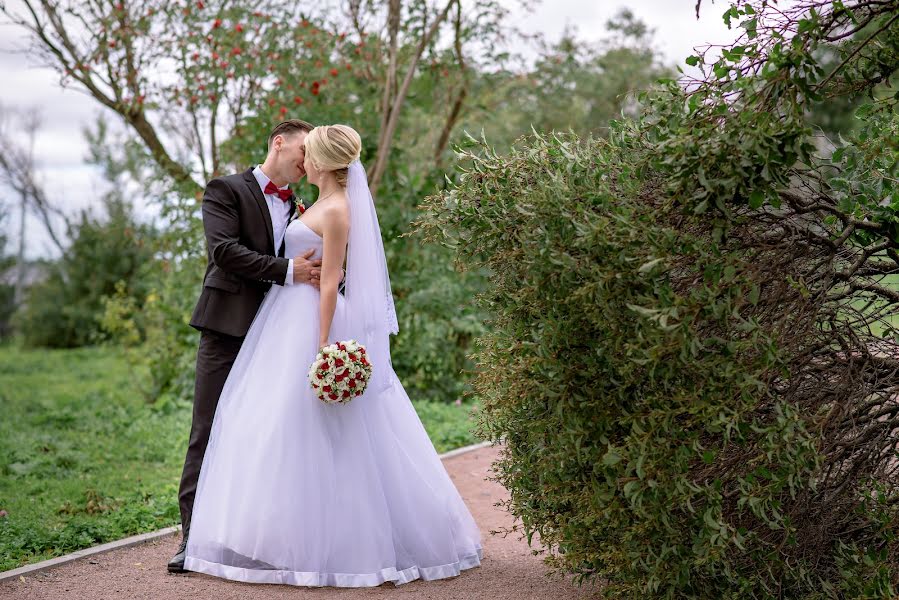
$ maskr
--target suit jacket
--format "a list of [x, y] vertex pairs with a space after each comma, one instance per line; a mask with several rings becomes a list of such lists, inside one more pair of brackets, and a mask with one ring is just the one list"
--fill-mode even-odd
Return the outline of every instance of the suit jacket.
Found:
[[[271, 284], [283, 285], [289, 261], [284, 257], [285, 243], [276, 251], [274, 247], [273, 230], [270, 212], [251, 167], [243, 173], [213, 179], [206, 185], [202, 205], [202, 215], [207, 247], [207, 266], [201, 293], [192, 315], [190, 325], [202, 331], [206, 329], [237, 337], [244, 337]], [[296, 210], [292, 198], [288, 222], [295, 216]]]

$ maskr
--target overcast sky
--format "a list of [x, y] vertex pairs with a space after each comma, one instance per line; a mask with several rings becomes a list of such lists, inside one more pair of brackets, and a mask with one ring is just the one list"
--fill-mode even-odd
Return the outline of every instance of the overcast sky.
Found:
[[[23, 35], [16, 27], [0, 24], [0, 70], [3, 74], [0, 103], [19, 107], [40, 107], [44, 123], [36, 142], [36, 152], [42, 177], [53, 198], [75, 212], [78, 208], [91, 206], [97, 197], [96, 174], [83, 163], [88, 149], [81, 133], [84, 126], [93, 122], [98, 114], [105, 114], [118, 121], [117, 116], [102, 111], [96, 102], [84, 94], [73, 90], [61, 90], [55, 72], [28, 63], [23, 56], [9, 53], [10, 48], [21, 47]], [[728, 43], [737, 35], [722, 23], [721, 16], [728, 5], [722, 2], [703, 2], [700, 18], [695, 18], [695, 0], [631, 0], [627, 2], [594, 0], [546, 0], [528, 15], [520, 11], [513, 16], [521, 29], [530, 32], [542, 32], [552, 40], [557, 39], [566, 27], [572, 27], [580, 39], [597, 40], [605, 36], [605, 22], [626, 5], [653, 30], [656, 45], [665, 62], [680, 65], [689, 72], [683, 61], [696, 45]], [[34, 223], [28, 223], [26, 237], [28, 257], [50, 256], [54, 253], [42, 229]], [[15, 244], [18, 216], [3, 225], [11, 241]], [[12, 200], [9, 190], [0, 188], [0, 202], [6, 203]]]

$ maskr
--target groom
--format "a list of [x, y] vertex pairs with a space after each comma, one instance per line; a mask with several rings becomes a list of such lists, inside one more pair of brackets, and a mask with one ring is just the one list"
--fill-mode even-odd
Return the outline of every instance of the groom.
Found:
[[321, 259], [307, 260], [316, 251], [312, 249], [291, 259], [285, 258], [285, 234], [288, 223], [296, 211], [293, 194], [288, 188], [288, 183], [298, 183], [306, 174], [303, 166], [305, 137], [314, 127], [305, 121], [294, 119], [278, 124], [268, 137], [268, 153], [264, 163], [241, 173], [213, 179], [206, 186], [202, 206], [202, 216], [207, 245], [208, 262], [202, 291], [189, 324], [201, 332], [196, 365], [195, 393], [191, 431], [180, 484], [179, 497], [182, 527], [182, 540], [177, 552], [168, 564], [168, 572], [183, 573], [186, 548], [198, 479], [219, 396], [255, 314], [272, 284], [285, 285], [304, 283], [319, 287]]

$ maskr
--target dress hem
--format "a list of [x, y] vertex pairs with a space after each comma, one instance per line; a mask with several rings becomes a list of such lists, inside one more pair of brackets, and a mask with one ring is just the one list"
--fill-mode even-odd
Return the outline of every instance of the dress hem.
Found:
[[401, 570], [391, 567], [372, 573], [363, 574], [304, 572], [272, 569], [268, 570], [251, 569], [220, 564], [191, 556], [186, 557], [184, 565], [185, 570], [192, 571], [248, 583], [265, 583], [315, 587], [375, 587], [389, 580], [397, 586], [419, 579], [428, 581], [457, 576], [461, 571], [480, 565], [483, 557], [482, 546], [476, 546], [476, 553], [468, 555], [453, 563], [430, 567], [414, 566]]

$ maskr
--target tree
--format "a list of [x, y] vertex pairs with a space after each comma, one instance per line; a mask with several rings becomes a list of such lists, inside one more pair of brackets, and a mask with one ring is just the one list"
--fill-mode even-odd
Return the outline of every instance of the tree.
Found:
[[20, 276], [16, 273], [16, 284], [10, 284], [8, 278], [10, 273], [16, 265], [16, 259], [12, 256], [7, 254], [7, 245], [8, 239], [4, 231], [4, 226], [8, 216], [7, 206], [0, 202], [0, 277], [0, 313], [0, 340], [4, 340], [11, 336], [12, 330], [10, 321], [16, 305], [17, 297], [16, 292], [19, 288]]
[[585, 137], [590, 134], [605, 135], [609, 121], [618, 117], [624, 112], [634, 115], [637, 111], [636, 92], [656, 86], [658, 78], [672, 76], [672, 70], [660, 64], [652, 40], [652, 32], [628, 10], [622, 10], [606, 23], [607, 38], [588, 43], [577, 39], [571, 31], [566, 32], [559, 41], [551, 45], [543, 43], [534, 66], [521, 72], [503, 71], [481, 74], [474, 97], [486, 110], [475, 112], [466, 118], [463, 127], [473, 132], [483, 130], [494, 146], [503, 147], [532, 128], [539, 132], [572, 130]]
[[[193, 194], [205, 181], [224, 170], [243, 167], [220, 146], [265, 122], [264, 129], [289, 114], [314, 114], [317, 121], [327, 122], [332, 115], [373, 115], [381, 122], [366, 131], [378, 139], [371, 175], [372, 187], [376, 188], [385, 172], [398, 123], [410, 86], [426, 53], [434, 52], [453, 8], [456, 48], [466, 41], [488, 42], [485, 33], [497, 37], [502, 11], [494, 0], [479, 0], [465, 12], [456, 0], [450, 0], [436, 11], [425, 1], [390, 0], [386, 5], [387, 28], [376, 23], [383, 3], [348, 0], [342, 7], [350, 22], [313, 15], [304, 14], [295, 3], [276, 0], [261, 2], [215, 2], [65, 3], [25, 0], [22, 12], [0, 6], [11, 22], [29, 31], [33, 52], [61, 75], [62, 84], [83, 90], [120, 117], [141, 140], [160, 171], [185, 193]], [[355, 31], [355, 41], [346, 30], [351, 26]]]
[[[58, 229], [61, 221], [63, 229], [69, 225], [66, 213], [51, 203], [44, 188], [39, 182], [34, 154], [34, 145], [35, 137], [40, 128], [41, 116], [35, 111], [18, 111], [0, 104], [0, 182], [13, 190], [19, 197], [20, 218], [19, 263], [24, 265], [24, 222], [26, 212], [30, 212], [39, 219], [54, 245], [61, 253], [66, 245]], [[26, 140], [24, 144], [19, 141], [17, 133], [24, 134]]]
[[117, 284], [123, 281], [128, 293], [141, 304], [148, 294], [149, 283], [140, 277], [142, 267], [153, 259], [153, 229], [137, 222], [128, 203], [113, 191], [104, 198], [105, 215], [97, 218], [84, 210], [68, 232], [72, 242], [47, 280], [32, 287], [29, 291], [27, 302], [19, 316], [18, 325], [28, 346], [71, 347], [89, 344], [101, 339], [101, 319], [104, 308], [104, 299], [116, 293]]

